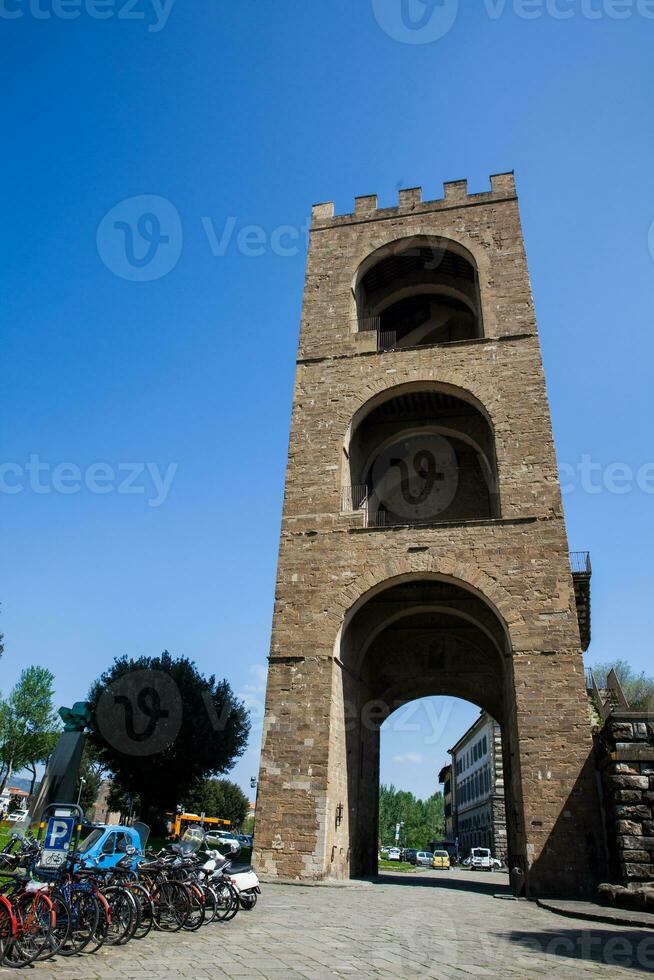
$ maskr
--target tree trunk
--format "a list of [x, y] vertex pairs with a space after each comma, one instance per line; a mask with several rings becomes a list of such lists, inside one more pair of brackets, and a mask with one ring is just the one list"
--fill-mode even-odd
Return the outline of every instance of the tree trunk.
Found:
[[0, 795], [3, 793], [8, 782], [11, 777], [13, 770], [13, 760], [9, 762], [5, 775], [4, 775], [0, 784]]
[[36, 779], [36, 765], [28, 765], [27, 768], [32, 774], [31, 783], [29, 793], [30, 798], [33, 796]]

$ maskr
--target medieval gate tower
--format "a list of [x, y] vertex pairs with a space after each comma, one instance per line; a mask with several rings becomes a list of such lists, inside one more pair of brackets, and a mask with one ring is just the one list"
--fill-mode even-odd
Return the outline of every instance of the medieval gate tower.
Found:
[[354, 213], [335, 217], [332, 203], [314, 206], [297, 366], [267, 694], [255, 840], [258, 870], [273, 877], [314, 879], [363, 875], [376, 872], [380, 724], [400, 705], [431, 694], [466, 698], [488, 711], [502, 725], [510, 860], [531, 892], [581, 892], [596, 872], [600, 855], [599, 822], [589, 762], [591, 746], [582, 657], [586, 621], [578, 613], [565, 528], [539, 344], [513, 174], [493, 175], [490, 191], [469, 195], [466, 180], [445, 184], [443, 199], [423, 202], [420, 188], [400, 190], [398, 207], [378, 209], [376, 196], [357, 197]]

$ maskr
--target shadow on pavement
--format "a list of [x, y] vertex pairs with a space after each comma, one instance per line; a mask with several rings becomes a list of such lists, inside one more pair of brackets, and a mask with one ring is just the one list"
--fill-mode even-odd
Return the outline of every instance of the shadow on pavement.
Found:
[[410, 873], [391, 873], [380, 874], [372, 878], [366, 879], [374, 884], [395, 885], [414, 887], [440, 888], [447, 890], [454, 890], [487, 895], [511, 895], [511, 890], [506, 876], [497, 876], [489, 875], [487, 880], [480, 880], [476, 878], [466, 877], [463, 873], [447, 872], [430, 874]]
[[513, 944], [523, 947], [530, 955], [539, 954], [575, 960], [600, 963], [617, 968], [638, 970], [645, 973], [654, 973], [654, 934], [650, 931], [635, 929], [628, 930], [592, 928], [592, 923], [588, 923], [588, 928], [580, 929], [569, 928], [557, 929], [550, 928], [537, 931], [516, 931], [501, 933], [501, 937]]

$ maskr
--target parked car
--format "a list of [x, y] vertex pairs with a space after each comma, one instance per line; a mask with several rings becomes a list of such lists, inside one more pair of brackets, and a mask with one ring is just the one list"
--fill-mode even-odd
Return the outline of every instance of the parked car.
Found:
[[90, 868], [99, 867], [106, 869], [114, 867], [129, 854], [133, 855], [132, 868], [136, 869], [139, 858], [143, 857], [150, 829], [144, 824], [137, 823], [133, 826], [111, 825], [97, 825], [79, 846], [78, 852], [80, 861], [82, 865]]
[[432, 852], [426, 851], [418, 851], [416, 855], [416, 866], [421, 867], [431, 867], [432, 863], [433, 856]]
[[405, 860], [409, 863], [416, 865], [417, 850], [410, 848], [405, 850]]
[[472, 870], [484, 870], [492, 872], [494, 868], [492, 855], [490, 849], [479, 847], [471, 848], [470, 861], [470, 866]]
[[387, 858], [388, 861], [401, 861], [401, 850], [396, 847], [392, 847], [388, 849]]
[[436, 850], [433, 854], [431, 865], [433, 869], [447, 870], [451, 870], [451, 865], [449, 853], [445, 850]]
[[236, 835], [231, 832], [210, 830], [206, 832], [206, 836], [211, 846], [235, 853], [241, 849], [241, 844]]

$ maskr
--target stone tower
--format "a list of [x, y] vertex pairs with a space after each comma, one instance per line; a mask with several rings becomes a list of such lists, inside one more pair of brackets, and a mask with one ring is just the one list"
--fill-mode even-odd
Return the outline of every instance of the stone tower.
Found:
[[584, 602], [583, 580], [573, 582], [538, 337], [513, 174], [493, 175], [490, 191], [469, 195], [466, 180], [445, 184], [443, 200], [423, 201], [420, 188], [401, 190], [397, 207], [378, 209], [375, 195], [356, 198], [354, 213], [335, 217], [332, 203], [314, 206], [298, 354], [268, 682], [255, 843], [258, 870], [269, 876], [316, 879], [370, 874], [376, 872], [380, 725], [399, 706], [427, 695], [452, 695], [472, 701], [491, 714], [502, 727], [510, 863], [529, 892], [582, 892], [597, 871], [600, 852], [599, 823], [589, 762], [591, 748], [580, 633], [575, 590]]

